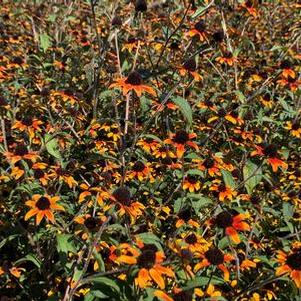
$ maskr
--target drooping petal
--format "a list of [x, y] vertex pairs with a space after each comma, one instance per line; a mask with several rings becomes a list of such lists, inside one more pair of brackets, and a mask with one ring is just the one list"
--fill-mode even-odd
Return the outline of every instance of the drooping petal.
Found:
[[44, 212], [42, 211], [38, 211], [37, 215], [36, 216], [36, 224], [39, 225], [44, 216]]
[[169, 296], [164, 292], [160, 290], [156, 290], [154, 293], [154, 297], [155, 296], [163, 300], [164, 301], [174, 301], [172, 300], [174, 299]]
[[227, 227], [225, 232], [226, 232], [227, 235], [230, 236], [230, 237], [234, 243], [238, 244], [239, 242], [240, 244], [240, 239], [238, 234], [236, 230], [232, 227]]
[[292, 278], [296, 284], [297, 287], [300, 288], [301, 288], [301, 270], [293, 270], [290, 275], [291, 275]]
[[151, 279], [149, 275], [148, 270], [145, 269], [145, 268], [141, 268], [143, 269], [140, 269], [137, 277], [136, 280], [135, 279], [137, 285], [141, 288], [142, 288], [146, 287]]
[[26, 214], [24, 218], [26, 222], [26, 220], [27, 220], [38, 213], [39, 212], [38, 209], [34, 208], [34, 209], [29, 210]]
[[151, 268], [149, 271], [149, 273], [151, 277], [158, 285], [161, 289], [164, 289], [165, 288], [165, 284], [164, 280], [161, 275], [161, 273], [156, 270], [157, 269]]
[[291, 268], [287, 265], [283, 265], [283, 266], [276, 268], [276, 276], [279, 276], [291, 271]]

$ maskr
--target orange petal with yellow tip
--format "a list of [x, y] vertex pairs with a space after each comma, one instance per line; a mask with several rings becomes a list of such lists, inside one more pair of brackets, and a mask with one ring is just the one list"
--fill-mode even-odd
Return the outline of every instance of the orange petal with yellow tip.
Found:
[[49, 210], [47, 210], [46, 209], [45, 214], [48, 220], [52, 222], [53, 224], [54, 222], [54, 217], [53, 213]]
[[26, 222], [26, 220], [27, 220], [38, 213], [39, 212], [38, 209], [34, 208], [34, 209], [29, 210], [26, 214], [24, 218]]
[[39, 211], [36, 216], [36, 224], [39, 225], [44, 216], [45, 215], [43, 211]]
[[297, 287], [300, 288], [301, 288], [301, 271], [299, 270], [293, 270], [290, 275], [296, 284]]
[[134, 264], [138, 263], [137, 262], [136, 258], [135, 258], [131, 256], [126, 255], [122, 255], [118, 257], [115, 261], [119, 263]]
[[240, 239], [238, 234], [236, 230], [232, 227], [227, 227], [225, 232], [226, 232], [227, 235], [230, 236], [230, 237], [234, 243], [238, 244], [239, 242], [240, 244]]
[[282, 275], [291, 271], [291, 269], [288, 265], [284, 265], [282, 266], [277, 268], [276, 271], [276, 276], [278, 276]]
[[160, 290], [156, 290], [154, 293], [154, 297], [155, 296], [163, 300], [164, 301], [174, 301], [172, 300], [174, 299], [169, 296], [164, 292]]
[[146, 287], [151, 279], [149, 275], [148, 269], [147, 271], [145, 268], [143, 268], [139, 270], [138, 277], [136, 279], [137, 285], [141, 288], [142, 288]]
[[158, 285], [161, 289], [164, 289], [165, 288], [165, 284], [164, 280], [161, 275], [161, 273], [156, 270], [157, 269], [151, 268], [149, 271], [149, 273], [151, 277]]
[[224, 276], [225, 281], [229, 281], [230, 275], [228, 270], [223, 264], [219, 264], [221, 265], [218, 265], [218, 267], [222, 272], [223, 270]]
[[283, 161], [277, 158], [270, 158], [266, 160], [268, 161], [268, 162], [272, 167], [273, 172], [277, 172], [278, 168], [281, 167], [285, 169], [287, 169], [288, 165]]

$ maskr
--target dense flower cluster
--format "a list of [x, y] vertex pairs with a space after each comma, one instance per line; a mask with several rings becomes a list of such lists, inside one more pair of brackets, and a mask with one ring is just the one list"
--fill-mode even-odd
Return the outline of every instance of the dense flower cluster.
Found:
[[1, 300], [143, 300], [147, 301], [246, 300], [296, 300], [301, 288], [301, 142], [301, 94], [300, 1], [222, 1], [218, 0], [156, 1], [149, 0], [121, 1], [14, 1], [4, 0], [0, 7], [0, 286]]

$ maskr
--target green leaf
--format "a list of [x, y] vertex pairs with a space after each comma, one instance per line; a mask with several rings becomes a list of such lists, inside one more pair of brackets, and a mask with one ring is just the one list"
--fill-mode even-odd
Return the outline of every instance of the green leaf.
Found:
[[243, 175], [245, 183], [246, 191], [247, 189], [248, 194], [251, 194], [253, 190], [260, 182], [262, 178], [262, 172], [261, 167], [257, 168], [259, 167], [251, 161], [249, 160], [248, 160], [243, 168]]
[[51, 38], [52, 37], [50, 37], [45, 33], [44, 33], [39, 36], [40, 44], [40, 46], [44, 52], [46, 52], [48, 48], [52, 45]]
[[39, 269], [41, 266], [41, 262], [36, 256], [32, 254], [29, 254], [24, 257], [20, 259], [15, 262], [15, 265], [17, 265], [23, 262], [29, 261], [36, 265]]
[[212, 200], [210, 198], [202, 196], [198, 194], [189, 194], [187, 197], [191, 199], [191, 204], [196, 213], [198, 214], [201, 208], [207, 205], [212, 203]]
[[162, 249], [161, 243], [159, 238], [157, 236], [150, 232], [145, 232], [137, 235], [138, 238], [142, 240], [145, 244], [152, 244], [156, 245], [159, 249]]
[[175, 97], [174, 97], [172, 101], [178, 106], [181, 112], [189, 125], [191, 125], [193, 120], [192, 115], [192, 110], [190, 104], [183, 98], [179, 96]]
[[57, 248], [58, 252], [62, 252], [67, 254], [69, 252], [76, 253], [77, 251], [73, 240], [73, 236], [70, 234], [57, 234]]
[[201, 15], [206, 11], [207, 7], [208, 6], [202, 6], [204, 7], [199, 7], [191, 17], [191, 18], [195, 18]]
[[220, 171], [222, 172], [223, 179], [227, 187], [228, 186], [232, 188], [235, 188], [236, 185], [234, 179], [232, 175], [229, 171], [225, 170]]
[[46, 134], [44, 138], [44, 141], [47, 152], [53, 156], [54, 157], [58, 159], [62, 159], [61, 155], [59, 151], [58, 141], [57, 138], [54, 137], [48, 134]]

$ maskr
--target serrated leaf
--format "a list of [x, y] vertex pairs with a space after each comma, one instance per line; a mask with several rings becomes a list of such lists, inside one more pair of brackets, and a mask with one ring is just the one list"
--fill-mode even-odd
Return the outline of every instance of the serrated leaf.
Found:
[[57, 234], [57, 248], [58, 252], [68, 253], [69, 252], [76, 253], [77, 251], [71, 234]]
[[189, 125], [191, 125], [193, 121], [192, 114], [192, 110], [190, 104], [183, 98], [179, 96], [175, 97], [172, 100], [179, 108], [183, 116], [186, 120]]
[[248, 194], [251, 194], [253, 190], [260, 182], [262, 178], [262, 171], [260, 166], [260, 168], [255, 164], [252, 161], [248, 160], [243, 168], [243, 175], [245, 183], [246, 191], [247, 189]]

